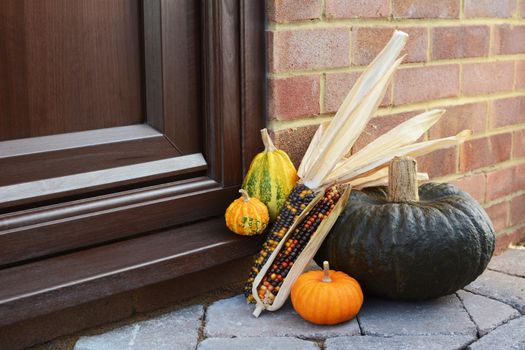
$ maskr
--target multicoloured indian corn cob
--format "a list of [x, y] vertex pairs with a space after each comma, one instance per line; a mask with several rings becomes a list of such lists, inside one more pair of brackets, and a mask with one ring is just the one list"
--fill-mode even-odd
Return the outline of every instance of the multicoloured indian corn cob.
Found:
[[244, 293], [249, 302], [254, 302], [252, 294], [252, 283], [259, 272], [261, 268], [265, 264], [272, 253], [281, 241], [284, 235], [290, 228], [297, 218], [315, 197], [314, 192], [302, 183], [297, 183], [292, 190], [272, 227], [259, 253], [256, 257], [248, 278], [244, 287]]
[[322, 221], [330, 215], [340, 197], [340, 194], [336, 186], [326, 190], [322, 199], [316, 203], [306, 216], [301, 221], [296, 227], [288, 238], [275, 258], [272, 265], [267, 271], [257, 289], [259, 298], [270, 304], [278, 293], [284, 281], [298, 256], [299, 256], [317, 230]]

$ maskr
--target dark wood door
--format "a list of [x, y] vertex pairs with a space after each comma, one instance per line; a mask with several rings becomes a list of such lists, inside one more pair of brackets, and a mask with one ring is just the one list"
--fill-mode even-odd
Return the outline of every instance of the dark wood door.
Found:
[[263, 126], [263, 60], [261, 52], [243, 51], [252, 39], [241, 30], [240, 14], [244, 5], [240, 1], [148, 0], [85, 1], [81, 0], [1, 0], [0, 5], [0, 266], [98, 244], [220, 214], [229, 200], [235, 196], [247, 164], [259, 145], [257, 130]]
[[[167, 1], [161, 11], [160, 2], [151, 1], [142, 3], [136, 0], [102, 1], [60, 0], [7, 0], [0, 2], [0, 60], [1, 64], [0, 93], [0, 139], [1, 165], [0, 184], [3, 195], [0, 206], [4, 208], [54, 198], [137, 182], [162, 176], [204, 169], [206, 164], [202, 155], [202, 114], [200, 110], [200, 13], [196, 2], [189, 0]], [[131, 167], [136, 164], [150, 162], [148, 167]], [[162, 62], [168, 56], [170, 61]]]

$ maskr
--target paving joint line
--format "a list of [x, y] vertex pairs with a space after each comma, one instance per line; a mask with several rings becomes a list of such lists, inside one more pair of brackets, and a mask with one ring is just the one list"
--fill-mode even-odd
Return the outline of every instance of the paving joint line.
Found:
[[489, 270], [495, 272], [501, 273], [506, 275], [523, 279], [525, 279], [525, 277], [515, 274], [510, 273], [496, 269], [488, 267], [487, 266], [487, 270]]
[[512, 308], [517, 311], [521, 315], [517, 317], [524, 316], [525, 314], [525, 313], [523, 313], [514, 306], [503, 300], [495, 298], [495, 297], [488, 295], [477, 293], [469, 290], [461, 289], [469, 293], [480, 296], [490, 299], [494, 301], [497, 301], [506, 305]]
[[356, 321], [357, 321], [361, 337], [362, 336], [366, 335], [364, 333], [363, 327], [362, 329], [361, 323], [359, 319], [359, 317], [360, 316], [356, 315]]
[[462, 307], [465, 311], [469, 317], [469, 318], [476, 328], [476, 338], [479, 339], [480, 337], [480, 329], [476, 322], [474, 320], [472, 316], [466, 307], [463, 301], [456, 291], [454, 294], [459, 301]]
[[206, 339], [205, 332], [206, 320], [207, 316], [208, 304], [203, 304], [203, 313], [200, 320], [200, 325], [198, 331], [198, 337], [197, 339], [196, 350], [202, 341]]

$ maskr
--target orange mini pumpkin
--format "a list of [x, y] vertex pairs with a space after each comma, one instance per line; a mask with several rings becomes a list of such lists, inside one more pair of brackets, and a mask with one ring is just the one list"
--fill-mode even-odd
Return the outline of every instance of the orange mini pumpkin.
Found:
[[236, 234], [249, 236], [262, 233], [267, 226], [269, 221], [269, 214], [267, 206], [256, 198], [251, 198], [245, 190], [242, 189], [238, 191], [243, 195], [231, 203], [225, 213], [226, 226]]
[[363, 302], [363, 294], [359, 283], [353, 278], [342, 272], [329, 270], [329, 265], [326, 260], [323, 264], [323, 271], [311, 271], [303, 274], [297, 279], [292, 288], [291, 293], [291, 300], [294, 308], [304, 319], [316, 324], [325, 325], [334, 325], [352, 319], [358, 314]]

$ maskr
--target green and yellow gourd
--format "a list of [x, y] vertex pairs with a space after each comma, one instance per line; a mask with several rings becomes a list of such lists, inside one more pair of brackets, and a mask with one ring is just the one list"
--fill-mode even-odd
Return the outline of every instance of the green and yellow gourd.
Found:
[[254, 197], [262, 201], [268, 207], [271, 221], [275, 220], [287, 197], [293, 188], [298, 179], [296, 170], [288, 155], [283, 151], [276, 148], [268, 134], [267, 129], [261, 129], [261, 136], [266, 150], [256, 155], [252, 161], [250, 167], [241, 187], [246, 190], [250, 196]]

